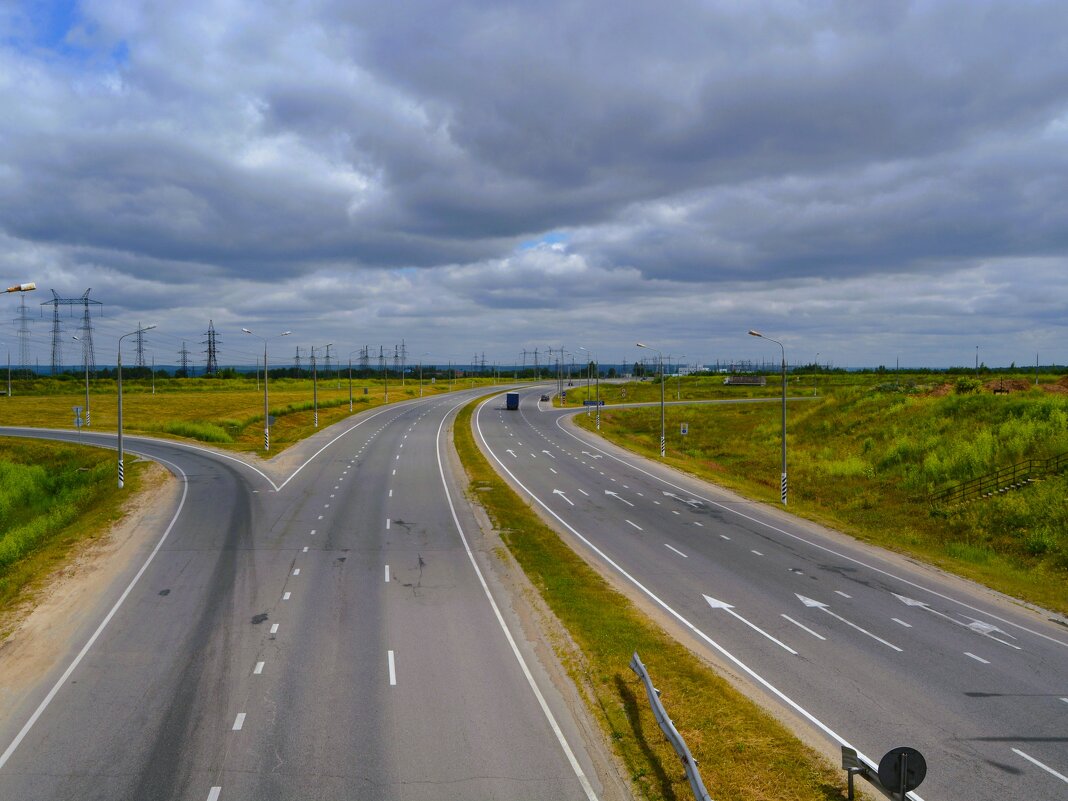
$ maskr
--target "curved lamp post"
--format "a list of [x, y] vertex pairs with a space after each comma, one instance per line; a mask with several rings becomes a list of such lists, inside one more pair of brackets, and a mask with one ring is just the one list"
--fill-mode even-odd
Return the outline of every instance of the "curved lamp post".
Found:
[[141, 327], [136, 330], [120, 336], [118, 340], [117, 355], [117, 389], [118, 393], [117, 408], [118, 425], [117, 440], [118, 464], [118, 488], [122, 489], [124, 485], [124, 469], [123, 460], [124, 456], [123, 443], [123, 410], [121, 350], [122, 340], [127, 337], [136, 335], [148, 330], [156, 328], [155, 323], [147, 326]]
[[640, 348], [649, 349], [657, 353], [659, 358], [659, 369], [661, 380], [661, 425], [660, 448], [660, 456], [664, 459], [666, 452], [665, 408], [665, 380], [663, 360], [663, 352], [639, 342], [635, 345]]
[[[85, 374], [85, 403], [84, 426], [90, 427], [90, 406], [89, 383], [89, 369], [87, 353], [83, 353], [83, 357]], [[73, 335], [72, 340], [81, 342], [80, 337]]]
[[[311, 349], [313, 381], [313, 411], [314, 427], [318, 428], [317, 388], [317, 373], [316, 346], [312, 346]], [[333, 346], [333, 342], [321, 347], [325, 349]]]
[[786, 369], [785, 348], [781, 342], [754, 330], [749, 330], [749, 335], [766, 339], [779, 345], [782, 353], [781, 369], [782, 373], [782, 408], [781, 417], [782, 421], [781, 440], [781, 501], [783, 505], [787, 505], [787, 455], [786, 432]]
[[267, 343], [269, 339], [280, 338], [290, 335], [292, 331], [285, 331], [272, 337], [264, 337], [256, 334], [247, 328], [240, 329], [246, 333], [262, 340], [264, 344], [264, 354], [263, 358], [264, 372], [263, 393], [264, 391], [264, 447], [265, 451], [269, 451], [270, 438], [269, 427], [268, 384], [268, 358]]
[[424, 356], [430, 355], [430, 352], [422, 352], [419, 357], [419, 396], [423, 398], [423, 364], [422, 360]]

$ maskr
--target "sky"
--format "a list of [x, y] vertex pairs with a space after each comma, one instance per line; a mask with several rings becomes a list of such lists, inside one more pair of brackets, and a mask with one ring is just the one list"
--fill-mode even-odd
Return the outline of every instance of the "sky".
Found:
[[[296, 348], [333, 343], [334, 354], [405, 341], [410, 362], [516, 362], [552, 347], [605, 362], [634, 362], [639, 340], [688, 363], [779, 358], [778, 345], [745, 335], [754, 327], [781, 341], [792, 364], [947, 366], [991, 365], [1068, 363], [1068, 9], [1064, 2], [833, 2], [597, 2], [245, 1], [25, 0], [0, 4], [0, 279], [7, 284], [31, 280], [31, 359], [51, 359], [51, 292], [103, 302], [93, 327], [98, 363], [113, 363], [117, 335], [154, 323], [146, 345], [159, 363], [174, 363], [183, 341], [199, 362], [209, 319], [218, 331], [222, 363], [251, 363], [263, 345], [241, 331], [294, 334], [271, 346], [279, 361], [291, 361]], [[0, 295], [0, 347], [17, 350], [18, 295]], [[81, 363], [76, 319], [63, 307], [64, 362]]]

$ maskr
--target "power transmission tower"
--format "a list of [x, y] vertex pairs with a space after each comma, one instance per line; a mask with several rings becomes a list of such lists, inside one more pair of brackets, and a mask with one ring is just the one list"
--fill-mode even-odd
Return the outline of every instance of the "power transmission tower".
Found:
[[[42, 303], [41, 305], [53, 305], [52, 343], [51, 352], [51, 374], [55, 375], [62, 370], [62, 347], [63, 337], [59, 311], [61, 305], [72, 307], [76, 304], [84, 306], [82, 328], [83, 336], [79, 338], [83, 344], [83, 362], [95, 369], [95, 355], [93, 351], [90, 309], [90, 304], [103, 305], [98, 301], [89, 299], [90, 288], [78, 298], [61, 298], [53, 288], [52, 293], [53, 299]], [[70, 312], [73, 316], [73, 307]]]
[[400, 359], [401, 379], [402, 387], [404, 386], [405, 370], [407, 353], [405, 341], [402, 337], [402, 341], [400, 351]]
[[330, 349], [331, 345], [325, 345], [325, 353], [323, 365], [323, 369], [324, 375], [328, 374], [330, 369]]
[[15, 321], [19, 323], [19, 328], [17, 334], [18, 338], [19, 350], [18, 362], [20, 371], [24, 372], [29, 369], [29, 340], [30, 334], [29, 323], [31, 319], [28, 314], [25, 303], [25, 294], [20, 297], [19, 317]]
[[359, 361], [361, 374], [365, 377], [368, 375], [369, 369], [369, 346], [365, 345], [361, 350], [359, 354]]
[[538, 350], [536, 347], [533, 353], [533, 360], [535, 375], [535, 379], [540, 379], [540, 371], [538, 357]]
[[399, 346], [395, 345], [394, 347], [393, 364], [393, 368], [394, 372], [398, 372], [400, 365], [400, 355]]
[[300, 377], [301, 371], [301, 358], [300, 347], [296, 346], [295, 350], [294, 365], [294, 369], [295, 377]]
[[146, 366], [144, 352], [144, 336], [143, 329], [139, 320], [136, 341], [136, 361], [138, 367], [143, 368]]
[[205, 375], [210, 376], [216, 375], [218, 371], [217, 352], [217, 347], [219, 343], [215, 329], [214, 330], [213, 320], [209, 320], [209, 328], [206, 334], [207, 339], [200, 343], [208, 346], [205, 351], [207, 358]]
[[378, 359], [379, 365], [379, 373], [384, 375], [386, 368], [386, 361], [383, 346], [380, 345], [380, 350]]
[[190, 353], [187, 348], [186, 341], [182, 340], [182, 346], [178, 353], [179, 363], [183, 377], [190, 377]]

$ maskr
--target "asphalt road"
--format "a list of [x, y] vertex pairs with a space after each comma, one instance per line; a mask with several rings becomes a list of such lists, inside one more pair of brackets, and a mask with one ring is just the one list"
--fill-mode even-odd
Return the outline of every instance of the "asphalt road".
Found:
[[[349, 419], [255, 469], [237, 459], [172, 443], [127, 437], [127, 451], [160, 460], [185, 482], [170, 528], [153, 537], [153, 550], [100, 599], [99, 609], [64, 659], [13, 709], [4, 713], [0, 735], [0, 799], [175, 799], [216, 801], [282, 799], [578, 799], [599, 797], [601, 788], [574, 720], [522, 636], [511, 634], [511, 613], [467, 543], [477, 530], [451, 476], [442, 424], [467, 393], [403, 403]], [[48, 435], [113, 445], [115, 435]]]
[[1068, 799], [1068, 627], [967, 583], [837, 535], [763, 505], [750, 503], [629, 453], [579, 429], [565, 419], [576, 411], [553, 409], [533, 391], [524, 391], [519, 411], [504, 410], [503, 396], [481, 404], [475, 418], [478, 437], [497, 468], [531, 497], [562, 533], [618, 579], [630, 594], [657, 608], [680, 637], [713, 657], [787, 713], [835, 745], [850, 744], [875, 763], [893, 746], [914, 746], [927, 758], [927, 779], [912, 797], [946, 801]]

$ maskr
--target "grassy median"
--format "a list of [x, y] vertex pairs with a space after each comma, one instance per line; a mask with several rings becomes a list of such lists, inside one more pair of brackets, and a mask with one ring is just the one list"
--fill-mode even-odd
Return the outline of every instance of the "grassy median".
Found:
[[92, 447], [14, 438], [0, 438], [0, 616], [9, 611], [23, 592], [32, 587], [62, 564], [76, 547], [99, 538], [121, 517], [124, 499], [134, 496], [140, 489], [148, 463], [127, 459], [126, 488], [119, 491], [115, 477], [115, 453]]
[[454, 443], [470, 479], [470, 496], [484, 508], [512, 554], [555, 615], [566, 628], [581, 653], [562, 648], [561, 659], [627, 770], [639, 796], [646, 799], [692, 799], [680, 762], [654, 721], [642, 684], [628, 667], [632, 653], [638, 650], [662, 696], [666, 708], [697, 759], [708, 791], [718, 801], [827, 801], [844, 798], [842, 774], [795, 737], [784, 726], [727, 683], [697, 657], [651, 621], [589, 566], [497, 475], [475, 443], [471, 427], [472, 404], [461, 410], [454, 427]]

